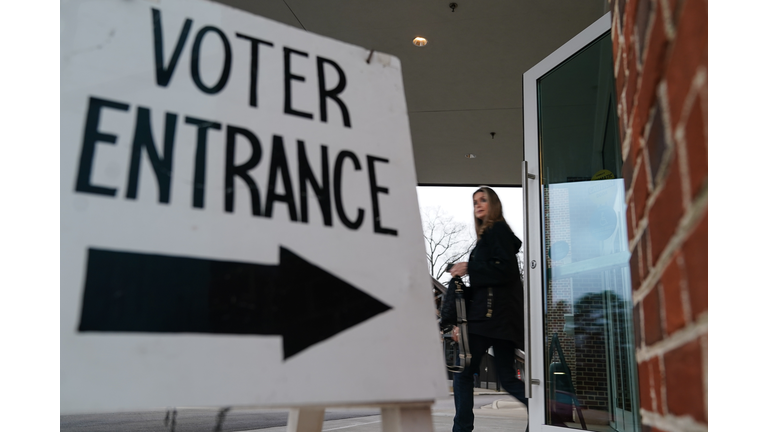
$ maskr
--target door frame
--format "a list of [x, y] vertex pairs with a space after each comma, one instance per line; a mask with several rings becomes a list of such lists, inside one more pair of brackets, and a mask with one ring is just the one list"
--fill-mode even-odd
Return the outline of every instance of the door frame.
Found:
[[544, 303], [543, 290], [545, 261], [541, 231], [542, 217], [540, 167], [540, 135], [538, 117], [538, 80], [550, 71], [606, 33], [611, 30], [611, 13], [608, 12], [540, 62], [523, 74], [524, 153], [522, 177], [524, 208], [525, 260], [524, 283], [526, 308], [525, 331], [526, 372], [525, 377], [526, 394], [529, 398], [529, 427], [531, 432], [562, 432], [565, 428], [546, 425], [544, 356], [544, 318], [543, 309]]

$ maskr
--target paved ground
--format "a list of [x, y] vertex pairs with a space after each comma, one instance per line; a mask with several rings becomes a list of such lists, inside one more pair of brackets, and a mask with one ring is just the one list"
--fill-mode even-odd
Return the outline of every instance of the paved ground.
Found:
[[[60, 416], [60, 432], [210, 432], [215, 430], [219, 410], [211, 408], [177, 408], [175, 418], [165, 410], [156, 410], [150, 411], [71, 415]], [[233, 432], [249, 430], [263, 430], [276, 427], [285, 430], [289, 412], [284, 409], [234, 409], [226, 414], [221, 428], [222, 432]], [[335, 408], [326, 410], [325, 417], [326, 421], [354, 418], [361, 418], [380, 414], [378, 409], [352, 409]]]
[[[217, 410], [201, 408], [179, 408], [177, 412], [175, 424], [164, 410], [127, 413], [119, 413], [60, 416], [60, 432], [170, 432], [209, 432], [215, 429]], [[527, 416], [524, 406], [506, 394], [476, 388], [475, 401], [475, 432], [525, 432]], [[271, 432], [286, 431], [288, 410], [268, 409], [236, 409], [227, 413], [222, 426], [222, 432], [244, 432], [248, 431]], [[381, 432], [381, 418], [379, 410], [368, 408], [331, 408], [326, 410], [323, 431], [366, 432]], [[454, 414], [453, 396], [439, 400], [432, 406], [432, 418], [435, 432], [450, 432]]]
[[[475, 395], [475, 432], [525, 432], [527, 423], [527, 414], [523, 405], [504, 393], [505, 394]], [[323, 432], [341, 430], [345, 432], [382, 432], [380, 415], [325, 421], [323, 427]], [[432, 418], [435, 432], [450, 432], [452, 428], [454, 412], [453, 399], [438, 400], [432, 407]], [[257, 430], [261, 432], [285, 432], [286, 426]]]

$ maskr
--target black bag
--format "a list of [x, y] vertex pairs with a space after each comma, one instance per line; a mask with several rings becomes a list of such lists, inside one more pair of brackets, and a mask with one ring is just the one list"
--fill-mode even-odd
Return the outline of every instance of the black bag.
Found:
[[456, 315], [455, 292], [455, 284], [453, 279], [451, 279], [441, 302], [440, 317], [440, 328], [443, 329], [456, 324], [457, 317]]
[[[469, 367], [471, 360], [471, 354], [469, 354], [467, 324], [467, 310], [465, 300], [466, 287], [460, 277], [454, 277], [450, 281], [441, 305], [441, 312], [440, 327], [442, 335], [444, 348], [444, 353], [447, 370], [454, 373], [460, 373], [465, 367]], [[459, 328], [459, 342], [452, 341], [452, 330], [455, 325]]]
[[[468, 297], [467, 288], [460, 277], [453, 277], [450, 281], [441, 303], [440, 317], [440, 325], [441, 329], [452, 326], [457, 325], [457, 313], [456, 292], [457, 286], [461, 286], [461, 296], [465, 304]], [[466, 313], [464, 317], [466, 320]]]

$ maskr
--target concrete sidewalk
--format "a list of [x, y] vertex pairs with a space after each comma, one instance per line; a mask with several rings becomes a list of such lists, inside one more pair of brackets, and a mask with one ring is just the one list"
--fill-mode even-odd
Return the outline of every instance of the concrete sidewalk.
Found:
[[[475, 389], [475, 407], [473, 411], [475, 415], [474, 432], [524, 432], [527, 424], [527, 413], [523, 404], [511, 397], [507, 393], [484, 389]], [[376, 415], [346, 419], [325, 421], [322, 431], [331, 431], [342, 430], [346, 432], [382, 432], [381, 415]], [[432, 419], [434, 432], [451, 432], [455, 412], [452, 392], [449, 398], [437, 400], [432, 407]], [[284, 426], [257, 430], [259, 432], [284, 432], [288, 428]]]

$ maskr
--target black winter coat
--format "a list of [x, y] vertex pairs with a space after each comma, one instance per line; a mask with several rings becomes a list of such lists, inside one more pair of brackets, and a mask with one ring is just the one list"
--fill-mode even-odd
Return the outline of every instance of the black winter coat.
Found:
[[[498, 339], [511, 340], [521, 347], [524, 342], [524, 325], [523, 290], [516, 255], [521, 248], [522, 242], [512, 231], [506, 222], [500, 221], [495, 223], [484, 232], [470, 256], [468, 263], [468, 270], [470, 287], [468, 291], [470, 302], [468, 309], [468, 332]], [[489, 287], [492, 291], [491, 306], [492, 312], [491, 317], [487, 317], [489, 302]]]

